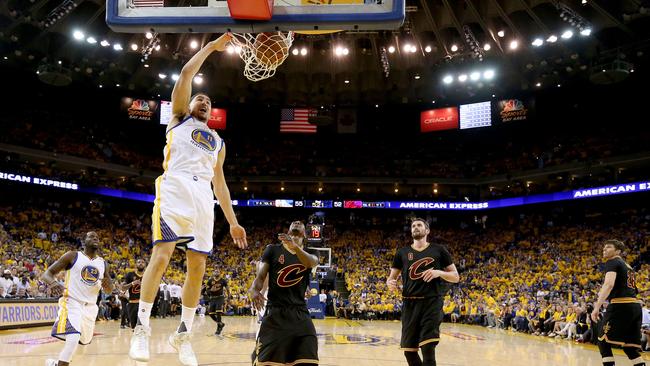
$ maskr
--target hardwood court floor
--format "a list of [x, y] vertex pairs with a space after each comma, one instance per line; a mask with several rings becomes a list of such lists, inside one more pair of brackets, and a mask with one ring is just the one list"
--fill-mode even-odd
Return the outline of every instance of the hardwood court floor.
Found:
[[[439, 366], [478, 365], [575, 366], [600, 365], [601, 361], [596, 347], [576, 343], [472, 326], [442, 324], [441, 344], [437, 348], [437, 358]], [[400, 323], [383, 321], [367, 322], [327, 319], [315, 321], [319, 337], [319, 352], [321, 365], [351, 366], [386, 366], [407, 365], [399, 349]], [[201, 365], [251, 365], [250, 356], [253, 349], [255, 333], [258, 325], [252, 317], [225, 317], [226, 326], [223, 339], [207, 335], [214, 332], [215, 326], [211, 319], [197, 317], [194, 324], [193, 346]], [[64, 343], [49, 337], [50, 327], [20, 330], [0, 331], [0, 366], [43, 366], [45, 358], [56, 358]], [[127, 356], [131, 329], [120, 329], [119, 322], [97, 322], [94, 341], [89, 346], [79, 346], [71, 364], [87, 366], [111, 366], [136, 365]], [[177, 319], [152, 319], [153, 333], [151, 340], [152, 365], [180, 365], [176, 355], [166, 341], [168, 335], [179, 324]], [[616, 358], [618, 365], [628, 365], [630, 361], [617, 349]], [[650, 359], [646, 353], [645, 360]]]

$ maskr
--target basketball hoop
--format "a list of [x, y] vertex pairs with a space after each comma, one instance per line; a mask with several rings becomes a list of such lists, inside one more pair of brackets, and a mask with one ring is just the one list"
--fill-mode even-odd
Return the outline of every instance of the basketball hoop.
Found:
[[288, 56], [294, 37], [294, 32], [269, 32], [256, 34], [246, 33], [241, 34], [233, 33], [231, 43], [240, 48], [239, 56], [244, 61], [245, 65], [244, 74], [248, 80], [256, 82], [263, 80], [273, 76], [276, 70], [285, 60]]

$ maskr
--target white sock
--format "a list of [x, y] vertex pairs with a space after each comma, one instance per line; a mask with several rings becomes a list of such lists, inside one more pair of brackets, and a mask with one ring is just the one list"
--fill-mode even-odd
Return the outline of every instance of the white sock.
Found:
[[[181, 327], [184, 322], [186, 330], [186, 332], [190, 333], [191, 331], [195, 313], [196, 311], [196, 307], [194, 308], [189, 308], [185, 306], [182, 306], [181, 321]], [[180, 325], [179, 327], [179, 331], [182, 332], [182, 330], [180, 330]]]
[[80, 338], [80, 334], [76, 333], [67, 334], [65, 340], [65, 344], [63, 349], [59, 355], [58, 360], [65, 362], [70, 363], [73, 355], [78, 345]]
[[139, 303], [138, 310], [138, 317], [139, 323], [145, 327], [145, 328], [149, 328], [150, 324], [150, 318], [153, 305], [153, 303], [151, 303], [145, 302], [141, 300]]

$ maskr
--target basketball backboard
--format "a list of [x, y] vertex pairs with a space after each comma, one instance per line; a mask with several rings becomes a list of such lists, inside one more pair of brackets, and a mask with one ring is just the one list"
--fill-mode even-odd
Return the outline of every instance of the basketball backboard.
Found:
[[[106, 22], [113, 31], [130, 33], [145, 32], [172, 33], [211, 33], [222, 32], [253, 33], [277, 31], [293, 31], [364, 30], [395, 29], [400, 27], [404, 19], [405, 9], [405, 0], [275, 0], [272, 19], [268, 21], [259, 21], [237, 20], [231, 18], [227, 0], [208, 0], [207, 6], [169, 6], [170, 1], [156, 0], [107, 0], [106, 13]], [[169, 5], [162, 7], [163, 3]]]

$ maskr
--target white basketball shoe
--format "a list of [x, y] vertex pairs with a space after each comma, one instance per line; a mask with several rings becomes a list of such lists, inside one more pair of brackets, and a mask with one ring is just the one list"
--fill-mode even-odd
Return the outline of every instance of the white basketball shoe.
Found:
[[149, 338], [151, 334], [151, 328], [146, 328], [142, 325], [137, 325], [134, 330], [131, 340], [129, 354], [130, 358], [136, 361], [144, 362], [148, 362], [150, 358], [149, 347]]
[[191, 337], [190, 333], [186, 332], [175, 332], [169, 336], [169, 341], [170, 345], [176, 349], [179, 353], [179, 360], [183, 365], [188, 366], [197, 366], [198, 364], [197, 360], [192, 348], [190, 341]]

